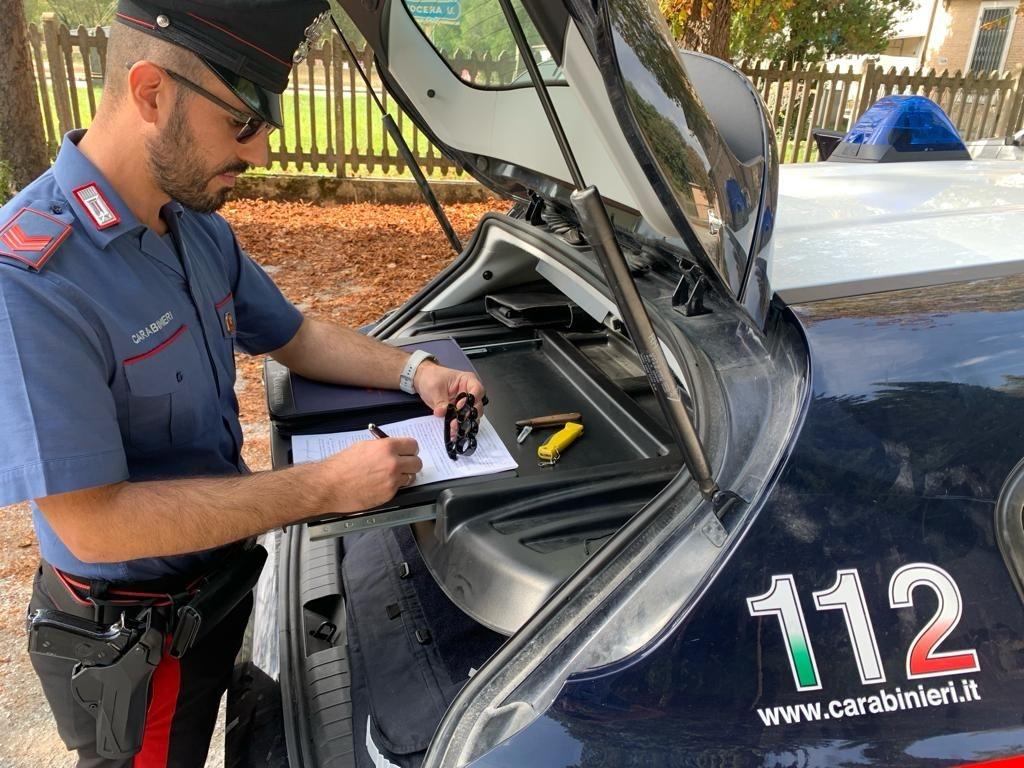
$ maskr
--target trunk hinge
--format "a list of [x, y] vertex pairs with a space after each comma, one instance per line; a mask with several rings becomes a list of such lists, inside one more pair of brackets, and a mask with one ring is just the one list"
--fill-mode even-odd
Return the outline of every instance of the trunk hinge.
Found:
[[683, 268], [682, 275], [674, 291], [672, 298], [672, 305], [675, 310], [685, 316], [690, 317], [705, 314], [710, 312], [704, 305], [703, 300], [708, 284], [706, 276], [698, 265], [693, 265], [688, 268]]

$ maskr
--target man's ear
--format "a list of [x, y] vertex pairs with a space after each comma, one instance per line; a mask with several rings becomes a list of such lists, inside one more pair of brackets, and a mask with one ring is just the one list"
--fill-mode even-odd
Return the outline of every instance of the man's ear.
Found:
[[171, 105], [172, 93], [172, 82], [163, 70], [151, 62], [143, 60], [133, 64], [128, 73], [128, 94], [138, 113], [145, 122], [157, 124], [161, 110], [168, 111]]

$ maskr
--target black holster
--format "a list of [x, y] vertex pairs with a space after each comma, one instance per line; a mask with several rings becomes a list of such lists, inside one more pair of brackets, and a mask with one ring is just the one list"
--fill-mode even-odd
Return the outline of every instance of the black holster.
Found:
[[97, 753], [104, 757], [119, 759], [130, 757], [141, 749], [145, 726], [151, 678], [163, 655], [165, 633], [151, 624], [116, 662], [106, 666], [85, 666], [80, 663], [72, 673], [72, 692], [75, 700], [95, 717], [97, 722]]
[[97, 720], [97, 754], [110, 759], [125, 759], [137, 753], [142, 745], [151, 678], [162, 657], [165, 637], [162, 612], [147, 607], [134, 620], [124, 617], [114, 625], [103, 625], [55, 610], [37, 610], [29, 618], [29, 652], [77, 661], [72, 673], [71, 684], [73, 698]]
[[260, 544], [244, 550], [225, 565], [214, 572], [201, 583], [193, 598], [186, 604], [177, 610], [176, 623], [169, 653], [173, 658], [180, 658], [239, 604], [255, 587], [267, 558], [267, 552]]
[[[119, 621], [108, 626], [56, 610], [37, 610], [29, 618], [29, 653], [76, 660], [71, 679], [73, 698], [96, 719], [98, 755], [113, 759], [125, 759], [137, 753], [142, 747], [152, 676], [165, 651], [175, 658], [181, 658], [238, 605], [255, 586], [268, 554], [262, 546], [255, 545], [245, 549], [202, 580], [186, 603], [178, 607], [174, 600], [168, 607], [147, 607], [143, 602], [133, 609], [127, 608]], [[165, 643], [168, 629], [172, 636], [170, 644]]]

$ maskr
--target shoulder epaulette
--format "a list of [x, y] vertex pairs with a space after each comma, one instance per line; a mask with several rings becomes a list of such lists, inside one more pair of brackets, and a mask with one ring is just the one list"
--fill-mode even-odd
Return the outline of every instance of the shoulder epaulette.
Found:
[[32, 207], [24, 206], [17, 210], [8, 218], [0, 224], [0, 260], [29, 270], [40, 271], [59, 246], [71, 234], [72, 226], [51, 213], [42, 211]]

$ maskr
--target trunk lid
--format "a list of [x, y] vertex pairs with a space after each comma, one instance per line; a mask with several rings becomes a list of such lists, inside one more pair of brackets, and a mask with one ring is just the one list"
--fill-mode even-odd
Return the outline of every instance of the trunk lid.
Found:
[[[678, 51], [654, 2], [647, 0], [603, 0], [593, 3], [574, 0], [526, 0], [514, 3], [584, 177], [600, 189], [618, 230], [683, 246], [697, 263], [760, 319], [767, 301], [766, 278], [775, 185], [774, 141], [758, 97], [741, 74], [723, 62]], [[463, 0], [459, 3], [424, 4], [406, 0], [342, 0], [341, 4], [374, 50], [385, 85], [419, 127], [472, 175], [500, 194], [526, 200], [535, 194], [569, 215], [570, 175], [516, 50], [497, 0]], [[466, 55], [450, 46], [506, 53], [482, 83]], [[757, 283], [752, 300], [745, 299], [747, 285]], [[448, 13], [448, 18], [429, 19], [434, 11]]]

